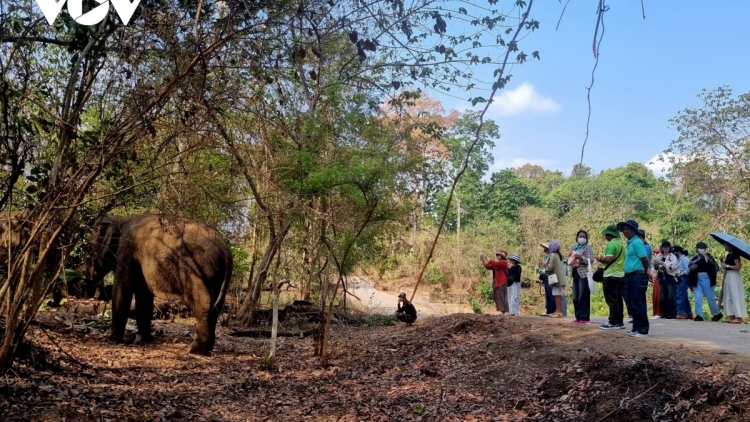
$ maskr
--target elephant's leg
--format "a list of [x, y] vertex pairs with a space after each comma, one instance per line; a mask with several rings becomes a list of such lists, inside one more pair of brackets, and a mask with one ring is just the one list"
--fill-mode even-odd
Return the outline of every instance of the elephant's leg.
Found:
[[112, 308], [112, 332], [109, 339], [119, 343], [124, 342], [124, 337], [127, 320], [129, 315], [131, 302], [133, 295], [133, 291], [129, 284], [121, 280], [118, 280], [116, 275], [116, 278], [113, 289]]
[[145, 342], [153, 340], [151, 333], [151, 324], [154, 306], [154, 295], [146, 288], [145, 283], [137, 289], [135, 295], [136, 319], [138, 331], [139, 339], [140, 342]]
[[211, 304], [209, 300], [200, 300], [201, 295], [197, 295], [193, 305], [193, 311], [196, 322], [194, 338], [190, 346], [190, 353], [197, 354], [208, 355], [212, 349], [215, 342], [215, 328], [218, 317], [218, 313], [214, 316], [214, 312], [210, 311]]

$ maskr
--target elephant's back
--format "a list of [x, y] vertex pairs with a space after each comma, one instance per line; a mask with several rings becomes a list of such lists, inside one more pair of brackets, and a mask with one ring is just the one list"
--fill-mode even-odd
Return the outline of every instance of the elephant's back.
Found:
[[142, 265], [145, 274], [154, 270], [163, 277], [169, 274], [179, 278], [178, 285], [185, 281], [185, 276], [199, 274], [206, 280], [222, 280], [227, 270], [231, 271], [231, 252], [223, 236], [216, 230], [202, 223], [188, 219], [176, 217], [145, 214], [122, 217], [120, 225], [122, 229], [120, 247], [133, 247], [133, 257]]

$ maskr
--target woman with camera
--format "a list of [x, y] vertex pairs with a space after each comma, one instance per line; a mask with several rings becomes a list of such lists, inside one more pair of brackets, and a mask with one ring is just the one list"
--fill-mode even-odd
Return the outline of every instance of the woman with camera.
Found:
[[671, 243], [665, 239], [661, 245], [659, 254], [653, 262], [653, 266], [659, 284], [661, 317], [665, 319], [675, 319], [677, 315], [676, 304], [677, 279], [678, 269], [678, 259], [671, 251]]

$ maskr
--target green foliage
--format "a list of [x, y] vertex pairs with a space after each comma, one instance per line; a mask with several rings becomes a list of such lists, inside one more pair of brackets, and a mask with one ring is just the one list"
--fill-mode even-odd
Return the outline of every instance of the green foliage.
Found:
[[393, 326], [396, 324], [394, 316], [389, 315], [374, 315], [367, 317], [362, 325], [363, 327], [368, 328], [380, 326]]
[[710, 90], [704, 90], [697, 96], [701, 103], [700, 107], [689, 107], [679, 112], [669, 123], [680, 133], [658, 161], [671, 166], [669, 177], [685, 200], [692, 202], [702, 211], [710, 214], [712, 226], [728, 230], [741, 230], [750, 212], [746, 205], [750, 198], [750, 187], [746, 182], [750, 174], [750, 112], [750, 92], [734, 97], [731, 88], [725, 86]]
[[474, 313], [479, 314], [483, 313], [482, 308], [482, 306], [478, 300], [474, 298], [470, 298], [469, 301], [471, 307]]
[[492, 282], [488, 281], [484, 281], [477, 284], [476, 291], [482, 301], [486, 306], [494, 302], [494, 299]]
[[446, 275], [438, 266], [433, 263], [431, 263], [425, 272], [425, 278], [429, 283], [431, 285], [435, 285], [442, 284], [446, 279]]
[[246, 275], [249, 271], [250, 267], [250, 262], [249, 260], [250, 256], [247, 251], [243, 248], [235, 245], [231, 245], [230, 248], [233, 258], [233, 277], [237, 278], [241, 278]]

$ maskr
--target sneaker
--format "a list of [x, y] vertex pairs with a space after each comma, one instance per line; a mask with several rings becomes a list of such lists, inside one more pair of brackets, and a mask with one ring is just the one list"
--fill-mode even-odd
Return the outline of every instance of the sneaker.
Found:
[[572, 323], [578, 323], [582, 321], [583, 320], [574, 319], [576, 320], [572, 321]]
[[700, 316], [696, 316], [694, 319], [694, 321], [704, 321], [704, 319]]
[[662, 319], [662, 316], [658, 315], [656, 315], [650, 318], [651, 320], [655, 320]]
[[549, 317], [552, 318], [560, 318], [564, 317], [562, 315], [558, 313], [553, 313], [555, 314], [550, 314]]
[[637, 331], [634, 331], [628, 334], [632, 337], [638, 338], [643, 337], [649, 337], [649, 334], [642, 333]]
[[631, 319], [627, 322], [631, 324], [633, 323], [633, 319]]
[[711, 320], [712, 321], [714, 322], [719, 321], [723, 318], [724, 315], [721, 313], [718, 314], [713, 316]]
[[623, 329], [625, 328], [624, 325], [619, 325], [607, 323], [604, 323], [599, 326], [600, 329], [606, 330]]
[[586, 325], [591, 323], [590, 322], [589, 320], [588, 320], [576, 320], [578, 321], [574, 321], [578, 324]]

